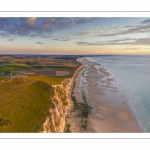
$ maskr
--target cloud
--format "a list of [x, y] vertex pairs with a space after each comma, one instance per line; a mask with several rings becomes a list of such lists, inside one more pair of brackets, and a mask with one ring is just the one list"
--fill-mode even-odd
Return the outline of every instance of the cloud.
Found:
[[53, 31], [62, 29], [78, 25], [79, 24], [91, 23], [93, 19], [91, 18], [70, 18], [62, 17], [64, 18], [60, 17], [62, 18], [48, 18], [44, 19], [43, 24], [42, 22], [41, 29], [44, 30], [49, 31]]
[[53, 40], [58, 41], [69, 41], [71, 39], [70, 36], [71, 35], [65, 35], [67, 36], [63, 36], [58, 38], [53, 39]]
[[37, 17], [31, 17], [27, 19], [27, 22], [29, 26], [33, 26], [35, 22], [36, 18]]
[[148, 38], [140, 38], [135, 41], [135, 44], [144, 45], [150, 45], [150, 37], [146, 37]]
[[150, 43], [150, 38], [148, 37], [146, 38], [132, 39], [127, 39], [129, 38], [123, 39], [114, 40], [106, 41], [102, 41], [88, 42], [81, 42], [81, 41], [76, 43], [77, 45], [84, 46], [93, 46], [108, 45], [148, 45], [149, 47]]
[[91, 42], [77, 42], [77, 45], [84, 46], [96, 46], [105, 45], [100, 42], [93, 42], [95, 43]]
[[33, 34], [29, 35], [29, 37], [37, 37], [41, 35], [38, 34]]
[[19, 36], [30, 36], [31, 34], [34, 35], [40, 35], [39, 33], [41, 26], [41, 22], [37, 21], [34, 20], [38, 20], [36, 18], [32, 17], [30, 18], [0, 18], [0, 31], [2, 31], [6, 33], [7, 33], [8, 36], [14, 35]]
[[[139, 33], [145, 33], [150, 32], [150, 24], [139, 24], [141, 25], [132, 26], [134, 25], [122, 26], [116, 28], [108, 29], [96, 29], [88, 31], [76, 32], [75, 35], [78, 36], [85, 36], [96, 37], [111, 36], [115, 36], [128, 34]], [[148, 22], [149, 20], [146, 21], [145, 19], [145, 22]]]
[[125, 50], [141, 50], [141, 47], [127, 47], [125, 48], [123, 49]]
[[69, 18], [63, 17], [57, 18], [42, 18], [31, 17], [27, 18], [0, 18], [0, 31], [7, 34], [3, 35], [1, 33], [1, 36], [3, 36], [7, 35], [7, 37], [12, 35], [21, 36], [40, 37], [38, 36], [45, 38], [49, 38], [50, 35], [51, 37], [52, 32], [64, 29], [68, 29], [70, 27], [75, 26], [79, 24], [90, 23], [92, 20], [92, 18]]
[[59, 41], [69, 41], [71, 39], [66, 39], [68, 38], [64, 39], [54, 39], [52, 40]]
[[6, 41], [14, 42], [14, 39], [9, 39]]
[[148, 47], [142, 46], [138, 47], [140, 46], [130, 45], [132, 46], [128, 46], [121, 50], [140, 50], [138, 51], [145, 50], [150, 50], [150, 48]]
[[0, 33], [0, 36], [3, 38], [5, 38], [9, 35], [6, 33]]
[[106, 41], [102, 41], [88, 42], [81, 42], [81, 41], [76, 43], [77, 45], [84, 46], [93, 46], [108, 45], [124, 45], [128, 43], [132, 43], [130, 41], [136, 40], [132, 38], [133, 39], [125, 38], [123, 39], [119, 39]]
[[45, 43], [41, 42], [35, 42], [38, 44], [43, 45]]
[[[35, 24], [35, 18], [0, 18], [0, 29], [2, 32], [7, 34], [7, 38], [9, 36], [15, 35], [20, 36], [28, 36], [32, 33], [37, 33], [39, 29], [38, 25], [37, 24], [36, 22]], [[34, 27], [33, 25], [34, 23]]]
[[42, 38], [52, 38], [52, 36], [48, 35], [41, 35]]
[[132, 41], [137, 39], [135, 38], [124, 38], [122, 39], [110, 40], [110, 43], [122, 43], [123, 41], [123, 43], [127, 41]]
[[[1, 37], [5, 38], [5, 37], [9, 38], [13, 38], [12, 35], [21, 36], [37, 37], [48, 38], [52, 38], [52, 35], [54, 31], [56, 31], [71, 28], [69, 27], [77, 26], [81, 24], [85, 24], [85, 26], [90, 26], [91, 28], [91, 23], [97, 18], [89, 18], [73, 17], [69, 18], [63, 17], [57, 18], [39, 18], [32, 17], [28, 18], [0, 18], [0, 31], [4, 31], [0, 34]], [[134, 26], [130, 25], [126, 26], [122, 26], [114, 28], [108, 29], [99, 29], [102, 27], [100, 26], [95, 29], [90, 30], [88, 29], [90, 28], [84, 29], [88, 31], [81, 31], [77, 32], [78, 30], [74, 32], [71, 36], [65, 37], [57, 37], [55, 38], [53, 37], [55, 41], [68, 41], [72, 39], [73, 38], [81, 38], [78, 36], [85, 37], [101, 37], [122, 35], [129, 34], [146, 33], [150, 32], [150, 24], [147, 23], [150, 22], [150, 18], [146, 20], [142, 21], [143, 22]], [[97, 44], [99, 43], [94, 43]]]
[[143, 24], [147, 24], [148, 23], [149, 24], [150, 23], [150, 19], [145, 19], [147, 20], [144, 20], [140, 23]]
[[53, 39], [53, 40], [58, 41], [68, 41], [72, 39], [73, 39], [73, 35], [71, 34], [69, 35], [61, 36], [61, 37]]
[[54, 23], [52, 23], [56, 21], [55, 20], [54, 18], [48, 18], [44, 20], [41, 26], [42, 29], [45, 30], [50, 29]]

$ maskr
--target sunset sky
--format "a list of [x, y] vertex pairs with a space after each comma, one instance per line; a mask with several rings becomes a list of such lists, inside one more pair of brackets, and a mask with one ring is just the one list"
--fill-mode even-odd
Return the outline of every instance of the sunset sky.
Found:
[[29, 18], [0, 18], [0, 54], [146, 54], [144, 55], [150, 54], [150, 18], [128, 18], [105, 18], [93, 18], [95, 17], [89, 18], [63, 18], [65, 17], [57, 18], [38, 18], [33, 17]]

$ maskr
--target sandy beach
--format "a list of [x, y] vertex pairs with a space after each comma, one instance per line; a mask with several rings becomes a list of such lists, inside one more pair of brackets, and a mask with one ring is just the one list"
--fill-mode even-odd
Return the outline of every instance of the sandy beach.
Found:
[[[78, 111], [73, 111], [74, 104], [72, 100], [72, 96], [71, 96], [74, 89], [76, 89], [76, 86], [77, 88], [80, 81], [80, 75], [81, 71], [84, 67], [84, 65], [81, 65], [75, 72], [72, 78], [72, 82], [71, 80], [69, 88], [68, 90], [68, 94], [67, 94], [70, 100], [70, 106], [69, 106], [70, 108], [67, 113], [66, 118], [66, 124], [69, 125], [68, 129], [67, 129], [68, 131], [66, 132], [82, 132], [81, 127], [80, 129], [81, 123], [81, 118], [76, 116], [78, 116]], [[78, 96], [76, 93], [76, 97]]]
[[[88, 105], [92, 107], [92, 109], [91, 114], [83, 121], [87, 121], [87, 129], [83, 132], [96, 133], [104, 132], [108, 133], [110, 132], [115, 133], [119, 132], [123, 133], [128, 132], [126, 133], [141, 132], [141, 130], [137, 122], [130, 109], [127, 98], [120, 92], [119, 91], [114, 83], [114, 80], [110, 73], [109, 74], [105, 68], [104, 68], [99, 64], [95, 62], [91, 62], [85, 58], [79, 58], [78, 61], [82, 63], [85, 67], [85, 68], [80, 71], [76, 79], [76, 84], [73, 91], [75, 97], [78, 102], [82, 102], [83, 104], [83, 92], [86, 97], [86, 98]], [[72, 120], [70, 121], [69, 122], [71, 126], [70, 130], [72, 131], [70, 132], [81, 132], [83, 131], [81, 127], [82, 125], [83, 119], [76, 117], [77, 112], [75, 113], [72, 116]]]

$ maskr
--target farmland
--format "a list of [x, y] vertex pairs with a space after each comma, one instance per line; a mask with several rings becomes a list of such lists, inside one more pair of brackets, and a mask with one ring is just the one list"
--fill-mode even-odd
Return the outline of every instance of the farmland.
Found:
[[[9, 72], [12, 70], [13, 71], [18, 71], [31, 72], [35, 72], [35, 74], [39, 75], [52, 76], [61, 76], [61, 73], [59, 73], [59, 75], [56, 73], [57, 71], [61, 72], [62, 71], [65, 76], [70, 76], [77, 66], [79, 66], [79, 64], [77, 61], [73, 60], [72, 60], [54, 59], [50, 57], [43, 58], [41, 57], [24, 57], [0, 56], [0, 73]], [[64, 73], [65, 71], [66, 73], [66, 74]]]

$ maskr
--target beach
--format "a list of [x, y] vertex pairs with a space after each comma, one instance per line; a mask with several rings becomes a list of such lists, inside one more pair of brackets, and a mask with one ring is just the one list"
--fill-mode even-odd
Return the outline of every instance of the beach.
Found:
[[[141, 132], [141, 130], [137, 121], [132, 113], [127, 99], [124, 94], [120, 92], [117, 87], [114, 83], [114, 80], [110, 73], [103, 67], [98, 63], [89, 61], [87, 58], [78, 58], [78, 61], [82, 63], [85, 67], [78, 73], [75, 83], [76, 81], [73, 91], [74, 96], [78, 102], [85, 103], [85, 97], [86, 99], [86, 103], [88, 103], [88, 106], [92, 107], [90, 115], [89, 114], [87, 118], [83, 118], [77, 117], [78, 111], [74, 112], [72, 116], [72, 121], [68, 122], [71, 126], [70, 128], [71, 132], [80, 132], [99, 133], [103, 132], [104, 133], [119, 133], [117, 132], [124, 133], [128, 133]], [[87, 124], [86, 129], [83, 130], [82, 125], [83, 127], [83, 122], [87, 122]]]

